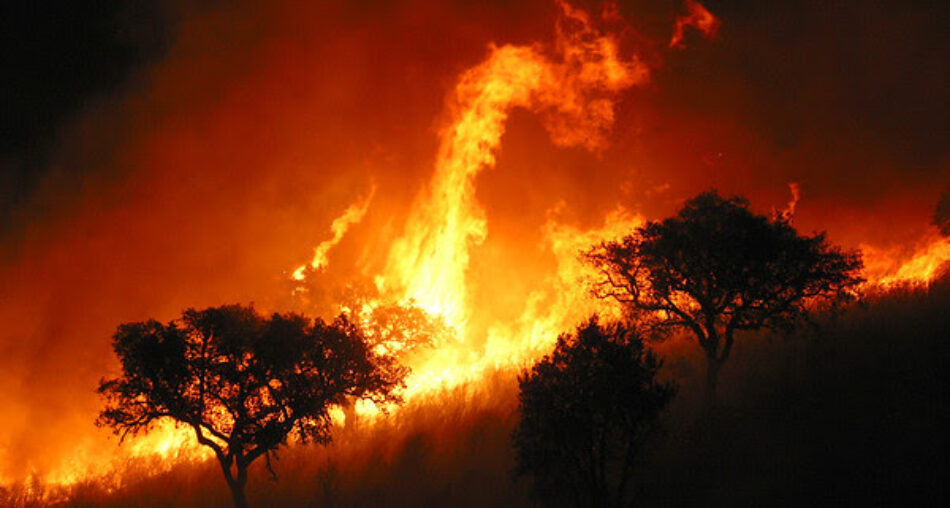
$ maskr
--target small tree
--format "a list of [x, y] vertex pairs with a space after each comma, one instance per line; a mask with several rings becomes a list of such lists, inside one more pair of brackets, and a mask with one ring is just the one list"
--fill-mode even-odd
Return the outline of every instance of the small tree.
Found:
[[371, 351], [357, 328], [342, 317], [330, 324], [293, 314], [273, 314], [269, 319], [261, 316], [250, 306], [231, 305], [201, 310], [187, 309], [179, 320], [163, 324], [154, 320], [120, 325], [113, 338], [113, 348], [123, 368], [121, 377], [101, 381], [98, 390], [107, 402], [96, 423], [111, 428], [122, 437], [147, 430], [158, 420], [169, 419], [192, 428], [199, 443], [214, 450], [237, 507], [248, 506], [244, 491], [249, 464], [264, 455], [272, 475], [270, 457], [294, 433], [303, 441], [329, 442], [331, 423], [328, 411], [332, 405], [344, 403], [348, 398], [363, 398], [382, 404], [399, 400], [394, 390], [401, 385], [406, 370]]
[[655, 332], [664, 333], [681, 328], [692, 334], [704, 351], [707, 364], [706, 391], [710, 400], [715, 398], [718, 375], [732, 350], [736, 333], [743, 330], [789, 328], [807, 316], [810, 305], [818, 299], [838, 300], [849, 297], [863, 280], [858, 275], [862, 267], [859, 254], [828, 245], [824, 233], [800, 236], [785, 217], [770, 218], [752, 213], [746, 200], [740, 197], [725, 199], [712, 190], [690, 199], [675, 216], [648, 224], [619, 241], [605, 242], [587, 252], [587, 259], [599, 269], [602, 277], [594, 286], [595, 295], [604, 298], [611, 297], [625, 304], [635, 318]]
[[674, 396], [675, 389], [671, 383], [660, 383], [655, 378], [661, 363], [654, 353], [645, 350], [643, 342], [631, 329], [619, 324], [607, 326], [600, 324], [596, 316], [577, 328], [576, 333], [560, 335], [554, 351], [519, 376], [521, 421], [512, 435], [517, 459], [515, 474], [532, 476], [533, 495], [545, 506], [623, 506], [635, 458], [647, 431], [660, 412]]

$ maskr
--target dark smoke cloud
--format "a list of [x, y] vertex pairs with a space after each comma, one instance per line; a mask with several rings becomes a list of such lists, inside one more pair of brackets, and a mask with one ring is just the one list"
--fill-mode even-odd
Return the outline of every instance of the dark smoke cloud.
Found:
[[161, 56], [171, 40], [177, 17], [163, 2], [111, 0], [82, 1], [6, 2], [0, 8], [0, 61], [5, 72], [0, 95], [0, 235], [7, 231], [11, 215], [27, 201], [47, 172], [58, 144], [60, 129], [64, 123], [78, 115], [98, 97], [113, 93], [134, 71]]
[[890, 234], [905, 220], [923, 228], [941, 189], [950, 183], [950, 50], [945, 28], [950, 25], [950, 4], [937, 1], [907, 1], [834, 2], [811, 0], [780, 2], [747, 2], [711, 0], [705, 4], [723, 20], [717, 41], [691, 45], [689, 50], [670, 57], [655, 79], [661, 126], [651, 125], [657, 138], [676, 149], [696, 152], [677, 173], [684, 193], [712, 184], [731, 190], [760, 195], [766, 188], [783, 193], [785, 182], [800, 182], [803, 190], [802, 219], [819, 228], [831, 209], [846, 215], [869, 214], [865, 221], [877, 223]]

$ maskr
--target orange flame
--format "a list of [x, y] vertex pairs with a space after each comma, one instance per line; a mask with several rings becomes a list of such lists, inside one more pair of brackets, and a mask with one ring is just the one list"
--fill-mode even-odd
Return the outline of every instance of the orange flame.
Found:
[[897, 248], [887, 249], [876, 248], [868, 245], [862, 245], [861, 249], [863, 253], [867, 276], [869, 283], [884, 287], [889, 287], [899, 285], [924, 285], [928, 284], [938, 277], [942, 271], [950, 267], [950, 238], [944, 237], [935, 232], [922, 240], [918, 248], [908, 254], [906, 250]]
[[[585, 282], [591, 270], [579, 260], [580, 251], [596, 241], [615, 238], [642, 224], [642, 219], [620, 208], [610, 214], [602, 228], [586, 231], [561, 224], [556, 218], [565, 207], [563, 203], [552, 209], [543, 230], [546, 248], [556, 257], [557, 274], [531, 292], [520, 319], [500, 320], [488, 309], [472, 309], [467, 271], [471, 247], [481, 244], [488, 234], [487, 218], [475, 195], [475, 177], [483, 170], [493, 166], [510, 111], [519, 106], [540, 114], [552, 142], [559, 146], [580, 146], [595, 152], [607, 146], [606, 135], [614, 120], [613, 111], [616, 93], [647, 80], [648, 68], [636, 58], [622, 58], [616, 38], [595, 29], [588, 14], [561, 1], [556, 43], [549, 53], [539, 46], [490, 45], [487, 59], [462, 74], [450, 101], [450, 121], [442, 131], [432, 179], [415, 200], [402, 235], [391, 245], [385, 269], [374, 278], [381, 300], [414, 304], [449, 327], [456, 340], [422, 352], [415, 352], [409, 362], [412, 369], [405, 395], [408, 400], [477, 380], [493, 369], [514, 367], [537, 355], [553, 342], [559, 333], [595, 310], [611, 312], [611, 304], [591, 299]], [[469, 325], [474, 315], [486, 326], [482, 340], [474, 341]], [[369, 404], [359, 404], [356, 412], [373, 415], [377, 410]], [[372, 308], [380, 301], [365, 304]]]
[[417, 200], [403, 235], [391, 248], [386, 274], [376, 279], [380, 288], [399, 291], [431, 313], [441, 315], [449, 324], [463, 329], [469, 318], [466, 303], [465, 273], [469, 263], [469, 248], [484, 241], [488, 229], [484, 212], [475, 199], [474, 177], [492, 164], [511, 108], [522, 107], [542, 112], [552, 140], [559, 145], [581, 145], [593, 150], [604, 146], [604, 132], [613, 122], [613, 94], [647, 79], [647, 67], [635, 59], [626, 60], [619, 56], [617, 42], [612, 36], [599, 34], [591, 25], [588, 15], [562, 1], [554, 61], [533, 46], [491, 46], [488, 58], [481, 64], [465, 72], [455, 90], [452, 122], [442, 133], [434, 174], [429, 186]]
[[[638, 58], [622, 56], [616, 37], [597, 31], [589, 14], [559, 0], [560, 15], [553, 47], [504, 45], [490, 46], [487, 58], [461, 75], [450, 100], [448, 124], [442, 129], [431, 181], [417, 196], [401, 235], [390, 247], [383, 270], [374, 277], [380, 301], [367, 304], [372, 307], [384, 302], [412, 303], [448, 325], [456, 338], [439, 347], [416, 352], [407, 361], [414, 371], [407, 381], [406, 398], [410, 402], [465, 383], [479, 380], [494, 369], [519, 367], [547, 350], [559, 334], [595, 311], [608, 314], [620, 312], [614, 303], [593, 299], [586, 283], [593, 270], [578, 257], [581, 250], [599, 241], [618, 238], [644, 223], [642, 218], [620, 207], [608, 214], [601, 226], [587, 230], [560, 219], [567, 207], [563, 202], [552, 207], [542, 228], [542, 249], [553, 258], [555, 270], [530, 290], [520, 316], [503, 318], [493, 308], [474, 308], [468, 270], [471, 249], [486, 240], [489, 222], [475, 192], [475, 179], [483, 170], [493, 167], [510, 113], [520, 107], [540, 115], [551, 141], [558, 146], [579, 146], [596, 153], [607, 146], [607, 133], [614, 121], [616, 95], [628, 88], [646, 83], [649, 68]], [[170, 467], [176, 459], [208, 457], [185, 429], [163, 424], [148, 434], [130, 440], [122, 457], [159, 457]], [[332, 237], [318, 244], [310, 261], [293, 271], [291, 279], [305, 280], [308, 270], [325, 270], [331, 250], [339, 244], [352, 226], [364, 219], [375, 194], [375, 186], [368, 196], [350, 205], [331, 225]], [[71, 460], [44, 472], [46, 482], [67, 485], [109, 468], [100, 461], [87, 459], [81, 444]], [[359, 404], [356, 413], [372, 414], [377, 410], [370, 405]], [[334, 420], [343, 425], [347, 414], [334, 409]], [[482, 327], [476, 335], [471, 325], [475, 317]]]
[[81, 481], [95, 479], [112, 488], [120, 488], [122, 479], [111, 474], [133, 461], [148, 461], [154, 473], [159, 473], [169, 469], [180, 461], [202, 460], [214, 457], [210, 450], [200, 445], [195, 441], [193, 432], [184, 427], [179, 427], [168, 421], [159, 421], [147, 434], [127, 438], [122, 455], [114, 458], [111, 463], [100, 459], [95, 447], [100, 445], [89, 440], [79, 443], [71, 455], [48, 470], [39, 471], [30, 467], [32, 474], [42, 478], [44, 484], [56, 486], [69, 486]]
[[794, 217], [799, 200], [800, 202], [801, 194], [800, 185], [796, 182], [788, 182], [788, 188], [791, 195], [791, 198], [784, 209], [780, 210], [773, 208], [772, 212], [775, 217], [789, 221], [794, 218]]
[[314, 250], [314, 256], [308, 265], [301, 265], [292, 273], [291, 277], [296, 280], [301, 281], [306, 278], [306, 271], [308, 267], [313, 270], [318, 270], [326, 267], [328, 262], [328, 252], [338, 244], [351, 226], [361, 221], [367, 210], [377, 190], [374, 184], [367, 197], [352, 204], [338, 217], [331, 223], [332, 238], [321, 242]]

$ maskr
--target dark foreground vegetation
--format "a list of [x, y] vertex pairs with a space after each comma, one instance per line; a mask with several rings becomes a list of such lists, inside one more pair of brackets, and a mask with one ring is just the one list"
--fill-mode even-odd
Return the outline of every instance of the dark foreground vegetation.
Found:
[[692, 336], [705, 353], [707, 374], [706, 391], [711, 403], [716, 399], [718, 375], [729, 358], [736, 339], [746, 333], [764, 330], [789, 331], [806, 321], [814, 309], [821, 305], [837, 305], [850, 300], [855, 289], [864, 281], [860, 276], [862, 262], [859, 252], [845, 251], [827, 241], [824, 232], [805, 237], [795, 230], [788, 215], [777, 213], [772, 217], [755, 214], [744, 197], [723, 197], [715, 189], [687, 200], [677, 214], [660, 221], [652, 221], [621, 239], [600, 243], [584, 255], [599, 270], [600, 278], [592, 290], [598, 297], [615, 299], [623, 305], [638, 328], [652, 335], [662, 337], [678, 331]]
[[249, 467], [262, 456], [274, 480], [276, 475], [271, 463], [292, 435], [302, 443], [328, 443], [331, 439], [332, 420], [329, 413], [330, 407], [361, 399], [383, 404], [400, 401], [394, 391], [400, 387], [406, 371], [391, 358], [376, 354], [361, 329], [342, 316], [330, 324], [295, 314], [262, 316], [251, 307], [232, 305], [201, 310], [187, 309], [180, 319], [163, 324], [154, 320], [120, 325], [112, 340], [114, 350], [122, 365], [120, 377], [102, 380], [98, 390], [107, 402], [96, 423], [110, 428], [121, 437], [150, 430], [156, 421], [171, 420], [194, 433], [197, 443], [214, 451], [237, 508], [248, 507], [245, 491]]
[[552, 353], [545, 356], [519, 377], [519, 422], [512, 435], [516, 456], [515, 473], [531, 478], [531, 495], [538, 503], [545, 506], [589, 507], [626, 506], [638, 454], [654, 428], [655, 420], [675, 395], [676, 389], [674, 382], [656, 380], [662, 363], [653, 352], [647, 349], [641, 336], [632, 326], [621, 323], [604, 324], [595, 316], [578, 327], [576, 331], [559, 337]]
[[[657, 347], [665, 359], [664, 376], [675, 377], [681, 389], [659, 421], [664, 431], [652, 437], [640, 453], [632, 479], [632, 503], [641, 506], [816, 506], [946, 505], [948, 461], [943, 452], [948, 412], [948, 361], [950, 350], [950, 280], [945, 279], [929, 290], [900, 290], [870, 297], [836, 317], [820, 317], [817, 330], [803, 330], [788, 338], [764, 333], [738, 346], [728, 367], [722, 373], [719, 404], [708, 410], [703, 396], [704, 360], [697, 350], [672, 341]], [[513, 480], [510, 472], [516, 463], [510, 436], [517, 422], [517, 383], [514, 375], [499, 374], [476, 393], [456, 392], [419, 407], [406, 406], [397, 418], [376, 429], [352, 428], [337, 432], [330, 447], [302, 446], [288, 448], [276, 464], [280, 480], [273, 482], [259, 463], [249, 479], [247, 493], [251, 506], [530, 506], [526, 482]], [[151, 463], [129, 463], [121, 489], [112, 492], [94, 481], [73, 487], [64, 506], [229, 506], [233, 502], [214, 462], [180, 464], [166, 473], [150, 476]], [[0, 491], [0, 505], [26, 506], [43, 504], [21, 486]]]

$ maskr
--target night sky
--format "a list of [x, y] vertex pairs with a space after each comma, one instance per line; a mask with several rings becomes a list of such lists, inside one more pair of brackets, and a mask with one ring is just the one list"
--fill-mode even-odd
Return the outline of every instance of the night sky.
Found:
[[159, 2], [110, 0], [94, 0], [79, 2], [56, 0], [40, 2], [5, 2], [0, 11], [0, 24], [2, 36], [2, 59], [5, 76], [2, 83], [2, 109], [0, 119], [0, 224], [6, 224], [13, 213], [28, 202], [32, 192], [55, 159], [62, 127], [91, 103], [115, 91], [145, 65], [159, 58], [173, 37], [174, 18], [171, 8], [161, 7]]

